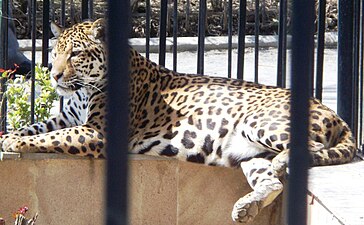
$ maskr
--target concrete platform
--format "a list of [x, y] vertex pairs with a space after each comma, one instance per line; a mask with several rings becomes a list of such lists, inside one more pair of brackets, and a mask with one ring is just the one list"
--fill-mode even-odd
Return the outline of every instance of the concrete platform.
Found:
[[317, 167], [311, 169], [309, 175], [309, 194], [308, 199], [309, 225], [364, 225], [364, 161], [360, 161], [353, 163], [335, 166]]
[[[130, 156], [129, 165], [129, 217], [131, 225], [194, 225], [223, 225], [234, 224], [230, 216], [232, 207], [236, 200], [251, 191], [241, 171], [236, 169], [209, 167], [162, 158], [137, 155]], [[24, 154], [21, 160], [13, 156], [0, 162], [0, 178], [1, 182], [0, 201], [0, 217], [4, 217], [8, 224], [12, 224], [12, 214], [20, 207], [25, 205], [29, 207], [29, 214], [39, 213], [37, 224], [66, 225], [95, 225], [103, 224], [104, 213], [103, 208], [104, 202], [105, 160], [98, 160], [70, 157], [54, 154]], [[281, 215], [281, 198], [263, 211], [253, 225], [275, 225], [282, 224]]]

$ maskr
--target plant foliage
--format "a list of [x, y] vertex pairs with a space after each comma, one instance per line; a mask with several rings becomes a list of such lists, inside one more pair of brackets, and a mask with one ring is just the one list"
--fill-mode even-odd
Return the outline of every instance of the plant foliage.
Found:
[[[3, 96], [7, 97], [7, 119], [8, 127], [9, 131], [18, 129], [22, 127], [31, 123], [31, 80], [26, 80], [24, 76], [16, 76], [15, 79], [11, 79], [7, 80], [7, 87], [6, 91]], [[35, 69], [35, 102], [34, 106], [35, 122], [39, 122], [45, 120], [51, 116], [51, 110], [55, 101], [58, 100], [58, 96], [55, 91], [51, 84], [49, 76], [49, 72], [48, 68], [37, 65]]]

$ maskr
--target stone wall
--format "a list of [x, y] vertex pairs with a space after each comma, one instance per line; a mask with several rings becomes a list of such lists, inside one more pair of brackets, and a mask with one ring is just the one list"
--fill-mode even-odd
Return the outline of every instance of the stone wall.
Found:
[[[210, 167], [168, 159], [137, 155], [129, 158], [129, 214], [130, 224], [137, 225], [173, 224], [184, 225], [221, 225], [234, 224], [230, 216], [232, 207], [236, 200], [251, 191], [245, 179], [241, 170], [225, 168]], [[0, 177], [1, 181], [0, 202], [0, 216], [4, 217], [8, 224], [12, 224], [12, 213], [25, 204], [30, 209], [29, 215], [39, 212], [37, 224], [68, 225], [79, 225], [102, 224], [104, 202], [105, 160], [99, 160], [80, 158], [74, 158], [53, 154], [29, 154], [18, 160], [8, 159], [0, 162]], [[258, 225], [276, 225], [281, 224], [281, 199], [263, 211], [259, 217], [253, 224]]]

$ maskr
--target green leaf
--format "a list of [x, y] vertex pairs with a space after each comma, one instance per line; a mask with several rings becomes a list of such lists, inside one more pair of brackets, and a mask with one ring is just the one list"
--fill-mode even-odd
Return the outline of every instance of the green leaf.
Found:
[[[31, 83], [30, 81], [26, 81], [24, 77], [13, 80], [8, 80], [6, 84], [7, 84], [7, 89], [3, 96], [7, 96], [8, 114], [8, 122], [11, 127], [9, 129], [18, 129], [30, 123], [30, 97]], [[50, 117], [50, 111], [52, 107], [54, 102], [59, 98], [52, 86], [49, 77], [49, 73], [48, 68], [37, 65], [35, 69], [36, 85], [41, 85], [41, 91], [40, 95], [36, 100], [35, 111], [37, 120], [44, 120]], [[5, 71], [1, 76], [5, 77], [9, 74]]]

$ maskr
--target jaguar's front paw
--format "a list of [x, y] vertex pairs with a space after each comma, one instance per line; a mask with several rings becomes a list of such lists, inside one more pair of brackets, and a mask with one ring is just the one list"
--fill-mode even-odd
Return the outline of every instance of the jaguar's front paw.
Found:
[[278, 177], [282, 177], [287, 172], [288, 174], [287, 167], [288, 169], [289, 155], [289, 151], [287, 150], [285, 150], [280, 153], [274, 158], [273, 157], [272, 163], [272, 167], [274, 175], [275, 175]]
[[2, 137], [0, 141], [1, 151], [6, 152], [20, 152], [21, 150], [21, 146], [22, 140], [21, 142], [21, 137], [14, 135], [9, 134], [2, 136]]

